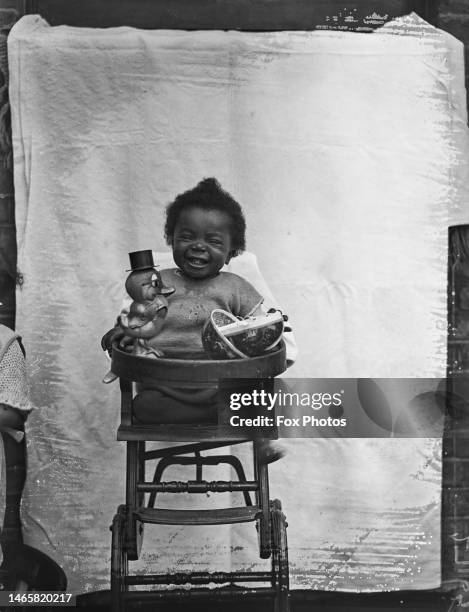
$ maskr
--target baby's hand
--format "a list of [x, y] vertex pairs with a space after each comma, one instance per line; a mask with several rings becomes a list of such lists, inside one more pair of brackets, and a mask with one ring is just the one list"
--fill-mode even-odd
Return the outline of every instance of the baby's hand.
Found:
[[[286, 314], [285, 316], [280, 309], [272, 308], [271, 307], [268, 311], [268, 313], [271, 313], [278, 312], [282, 315], [284, 322], [287, 322], [289, 318]], [[284, 326], [283, 332], [291, 332], [292, 330], [292, 328], [288, 326]]]

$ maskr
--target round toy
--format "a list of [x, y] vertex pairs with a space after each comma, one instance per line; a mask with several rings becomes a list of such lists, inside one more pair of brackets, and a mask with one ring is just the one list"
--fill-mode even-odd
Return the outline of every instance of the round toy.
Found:
[[256, 357], [268, 352], [278, 344], [282, 336], [284, 323], [282, 314], [278, 311], [270, 313], [239, 319], [230, 313], [220, 309], [214, 309], [211, 314], [202, 331], [202, 342], [205, 350], [212, 359], [234, 359]]

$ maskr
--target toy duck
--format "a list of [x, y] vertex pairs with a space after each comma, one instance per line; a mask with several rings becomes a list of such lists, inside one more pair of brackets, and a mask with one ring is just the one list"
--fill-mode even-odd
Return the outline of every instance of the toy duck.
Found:
[[133, 354], [158, 357], [164, 356], [156, 347], [149, 346], [148, 342], [158, 334], [164, 323], [168, 308], [168, 302], [166, 298], [174, 292], [174, 288], [165, 286], [158, 271], [155, 266], [151, 249], [129, 253], [131, 268], [130, 273], [126, 280], [125, 287], [128, 294], [133, 300], [128, 313], [120, 315], [120, 325], [126, 336], [134, 340], [132, 350]]
[[[148, 344], [160, 331], [164, 323], [168, 308], [168, 302], [166, 298], [174, 292], [174, 288], [165, 286], [159, 273], [155, 266], [151, 249], [129, 253], [131, 269], [125, 285], [127, 292], [133, 300], [128, 313], [122, 313], [118, 318], [118, 325], [105, 334], [101, 342], [103, 350], [110, 351], [112, 342], [118, 341], [134, 354], [152, 357], [162, 357], [163, 353], [156, 348]], [[116, 380], [116, 376], [111, 370], [103, 377], [103, 382], [107, 384]]]

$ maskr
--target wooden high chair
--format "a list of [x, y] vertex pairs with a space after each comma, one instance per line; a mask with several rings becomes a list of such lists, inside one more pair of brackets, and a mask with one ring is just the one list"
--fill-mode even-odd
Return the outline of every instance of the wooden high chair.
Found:
[[[112, 522], [111, 595], [113, 612], [125, 611], [127, 602], [156, 602], [160, 600], [174, 600], [208, 598], [256, 597], [273, 599], [275, 612], [289, 612], [289, 582], [286, 522], [279, 500], [269, 500], [268, 466], [259, 461], [258, 450], [259, 442], [248, 437], [245, 431], [236, 432], [227, 422], [228, 406], [220, 400], [217, 407], [217, 421], [209, 424], [187, 424], [143, 425], [135, 423], [132, 413], [136, 384], [168, 385], [183, 389], [236, 388], [235, 379], [259, 379], [256, 386], [270, 389], [274, 377], [285, 370], [285, 348], [282, 344], [278, 349], [260, 357], [242, 360], [216, 361], [161, 359], [133, 356], [114, 347], [112, 353], [112, 371], [120, 378], [121, 398], [121, 423], [116, 438], [127, 443], [126, 504], [120, 506]], [[157, 525], [216, 525], [253, 522], [257, 525], [260, 558], [271, 558], [271, 571], [203, 572], [136, 575], [129, 574], [129, 562], [139, 558], [145, 523]], [[178, 493], [236, 492], [243, 492], [245, 506], [194, 510], [154, 508], [156, 495], [167, 492]], [[203, 456], [201, 452], [250, 441], [253, 445], [253, 480], [247, 480], [240, 460], [230, 454]], [[231, 465], [236, 474], [237, 481], [207, 481], [203, 479], [203, 467], [221, 464]], [[184, 482], [162, 482], [164, 470], [171, 465], [195, 466], [195, 479]], [[184, 444], [156, 450], [145, 450], [146, 441], [170, 441]], [[152, 480], [147, 480], [145, 466], [149, 461], [157, 461]], [[143, 590], [135, 588], [144, 585], [171, 585], [171, 589]], [[249, 582], [270, 584], [262, 587], [244, 587]], [[225, 585], [207, 589], [209, 583]]]

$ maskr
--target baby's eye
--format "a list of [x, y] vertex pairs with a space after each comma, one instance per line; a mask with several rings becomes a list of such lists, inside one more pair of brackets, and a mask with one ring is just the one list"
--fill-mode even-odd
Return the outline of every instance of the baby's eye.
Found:
[[210, 238], [209, 243], [217, 246], [222, 246], [224, 242], [218, 239], [211, 239]]

